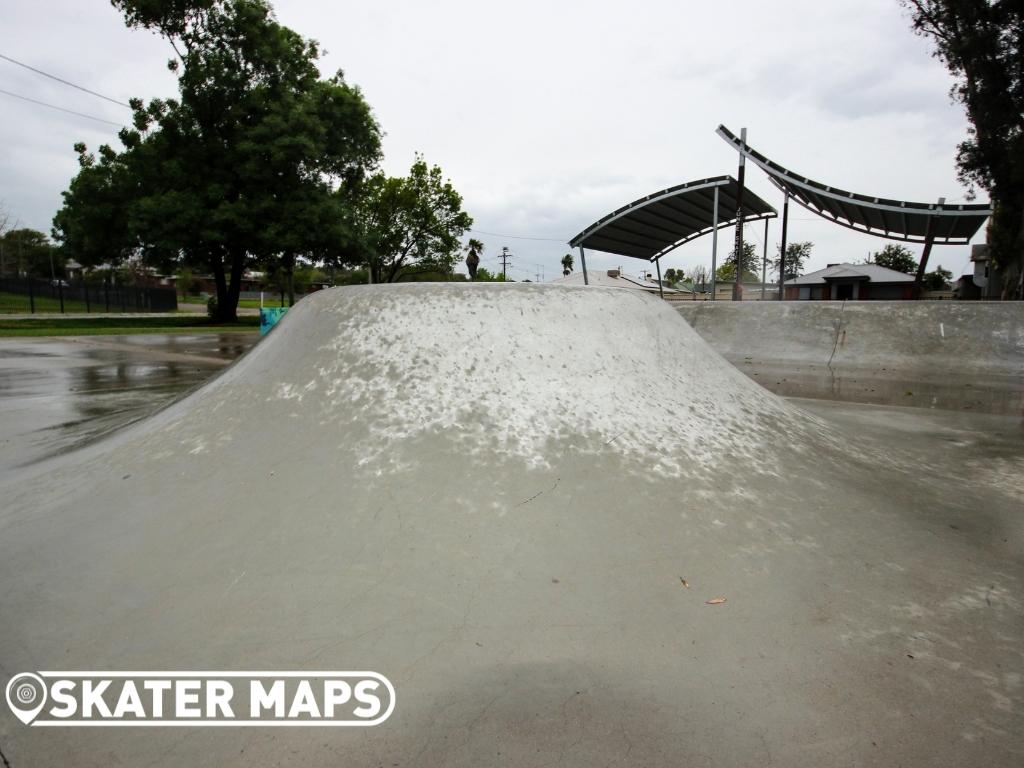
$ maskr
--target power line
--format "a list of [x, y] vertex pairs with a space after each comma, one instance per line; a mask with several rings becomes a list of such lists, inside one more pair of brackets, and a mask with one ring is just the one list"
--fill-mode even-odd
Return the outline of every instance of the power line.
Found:
[[25, 96], [0, 89], [0, 93], [9, 96], [66, 113], [119, 127], [123, 127], [122, 123], [118, 123], [101, 118], [71, 110], [44, 102], [33, 99]]
[[566, 243], [567, 239], [541, 237], [525, 236], [520, 236], [496, 233], [473, 229], [468, 230], [478, 234], [490, 235], [489, 236], [523, 240], [544, 241]]
[[94, 91], [38, 69], [0, 53], [0, 58], [50, 79], [113, 103], [124, 107], [131, 108], [130, 104], [118, 100]]
[[[487, 256], [482, 258], [481, 263], [490, 262], [501, 262], [501, 254], [496, 256]], [[534, 267], [547, 268], [545, 264], [538, 262], [522, 261], [521, 259], [520, 263]]]

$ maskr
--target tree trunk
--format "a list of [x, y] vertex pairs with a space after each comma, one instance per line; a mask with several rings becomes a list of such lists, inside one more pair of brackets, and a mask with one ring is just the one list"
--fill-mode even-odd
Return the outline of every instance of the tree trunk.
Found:
[[1017, 231], [1011, 240], [1013, 244], [1004, 273], [1004, 283], [1001, 297], [1005, 300], [1019, 300], [1024, 299], [1024, 204], [1018, 206], [1014, 216], [1008, 217], [1008, 221], [1017, 221]]
[[219, 322], [225, 318], [223, 314], [228, 302], [228, 290], [223, 261], [220, 255], [213, 255], [210, 260], [215, 282], [216, 290], [217, 307], [214, 319]]
[[240, 292], [241, 277], [244, 269], [245, 255], [244, 249], [234, 249], [230, 250], [231, 268], [230, 282], [228, 288], [228, 301], [224, 308], [226, 311], [221, 315], [225, 321], [233, 321], [237, 319], [237, 310]]
[[1002, 274], [1001, 299], [1006, 300], [1020, 298], [1020, 278], [1024, 265], [1024, 199], [1004, 198], [995, 202], [995, 209], [988, 232], [988, 241], [993, 262]]
[[402, 263], [400, 260], [396, 260], [389, 266], [387, 280], [388, 283], [394, 282], [399, 273], [401, 269]]
[[295, 301], [294, 282], [294, 270], [295, 258], [293, 254], [286, 254], [285, 259], [286, 275], [288, 298], [288, 307], [294, 306]]

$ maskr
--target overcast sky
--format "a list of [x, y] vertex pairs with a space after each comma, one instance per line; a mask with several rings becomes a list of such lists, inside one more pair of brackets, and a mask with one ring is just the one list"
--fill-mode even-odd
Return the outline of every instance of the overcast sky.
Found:
[[[486, 244], [483, 265], [494, 269], [502, 245], [513, 251], [513, 278], [557, 277], [568, 239], [605, 214], [648, 193], [690, 180], [736, 172], [737, 156], [714, 132], [720, 122], [737, 132], [746, 125], [751, 146], [798, 173], [850, 191], [915, 201], [965, 200], [954, 167], [955, 148], [967, 129], [962, 108], [949, 102], [950, 76], [929, 54], [929, 42], [915, 37], [897, 0], [744, 0], [590, 3], [522, 0], [509, 3], [390, 0], [387, 4], [280, 0], [274, 4], [279, 21], [324, 45], [323, 72], [343, 69], [349, 82], [360, 85], [384, 130], [384, 168], [394, 176], [406, 172], [417, 150], [445, 169], [475, 220], [474, 235]], [[129, 30], [107, 0], [4, 0], [0, 5], [0, 53], [120, 100], [173, 95], [176, 83], [166, 68], [167, 42], [147, 32]], [[62, 192], [76, 171], [73, 142], [117, 144], [117, 127], [0, 95], [0, 202], [23, 225], [48, 232]], [[886, 241], [841, 228], [791, 205], [789, 241], [813, 241], [812, 270], [833, 262], [862, 260]], [[0, 59], [0, 88], [117, 123], [128, 120], [129, 110], [53, 82]], [[710, 236], [681, 247], [661, 261], [664, 268], [710, 265]], [[968, 246], [937, 246], [930, 261], [961, 275], [968, 263]], [[594, 252], [587, 267], [621, 267], [637, 275], [647, 266], [643, 261]], [[750, 188], [781, 210], [782, 196], [754, 166], [747, 175]], [[761, 248], [764, 225], [757, 222], [744, 230]], [[775, 221], [768, 235], [771, 249], [780, 241]]]

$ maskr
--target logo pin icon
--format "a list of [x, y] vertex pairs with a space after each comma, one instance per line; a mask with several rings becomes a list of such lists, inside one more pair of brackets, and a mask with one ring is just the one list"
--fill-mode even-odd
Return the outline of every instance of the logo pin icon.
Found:
[[22, 723], [29, 724], [43, 708], [47, 699], [47, 687], [43, 680], [38, 676], [32, 673], [22, 673], [12, 678], [6, 688], [6, 699], [11, 710]]

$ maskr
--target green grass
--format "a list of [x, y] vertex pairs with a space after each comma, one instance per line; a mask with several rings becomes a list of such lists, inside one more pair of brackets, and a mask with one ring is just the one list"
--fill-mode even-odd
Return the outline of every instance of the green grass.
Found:
[[163, 333], [248, 332], [257, 331], [259, 326], [259, 317], [241, 317], [232, 323], [214, 324], [202, 316], [158, 317], [139, 315], [138, 317], [96, 318], [69, 318], [53, 317], [12, 320], [0, 320], [0, 337], [136, 334]]
[[[0, 292], [0, 314], [26, 314], [30, 312], [30, 304], [28, 295], [17, 294], [6, 292]], [[52, 298], [48, 295], [43, 296], [34, 296], [35, 312], [49, 312], [60, 313], [60, 298]], [[86, 305], [83, 301], [74, 301], [66, 298], [64, 302], [65, 312], [87, 312]], [[102, 311], [104, 307], [92, 303], [91, 310], [95, 312]]]
[[[287, 306], [287, 302], [282, 303], [279, 294], [275, 294], [273, 298], [268, 294], [263, 303], [263, 307], [268, 308], [274, 308]], [[238, 308], [253, 309], [260, 309], [260, 299], [240, 299], [238, 303]], [[183, 298], [179, 297], [179, 304], [185, 304], [206, 306], [206, 300], [199, 297], [191, 296]]]

